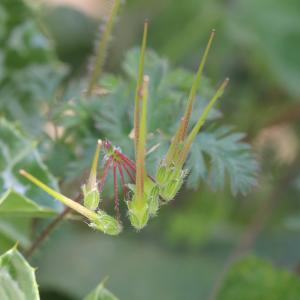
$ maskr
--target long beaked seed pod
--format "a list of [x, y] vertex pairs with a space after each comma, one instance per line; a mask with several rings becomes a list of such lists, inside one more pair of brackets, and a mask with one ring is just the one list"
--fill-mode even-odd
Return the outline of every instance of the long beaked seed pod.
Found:
[[200, 116], [197, 122], [191, 131], [186, 139], [184, 140], [182, 149], [179, 154], [178, 157], [176, 164], [180, 169], [183, 165], [186, 159], [191, 146], [198, 133], [202, 127], [206, 120], [209, 113], [215, 104], [218, 99], [222, 96], [229, 82], [229, 78], [226, 78], [221, 84], [207, 105]]
[[147, 223], [149, 218], [148, 201], [147, 196], [145, 192], [145, 180], [146, 176], [145, 165], [145, 146], [147, 131], [147, 111], [148, 91], [149, 77], [145, 75], [143, 79], [143, 84], [140, 92], [142, 97], [141, 101], [140, 110], [140, 116], [138, 116], [138, 128], [135, 127], [134, 130], [139, 133], [139, 138], [136, 145], [136, 176], [134, 192], [133, 196], [131, 200], [127, 202], [129, 211], [128, 211], [131, 224], [138, 230], [142, 229]]
[[139, 129], [140, 119], [139, 121], [140, 115], [140, 103], [142, 96], [142, 90], [144, 71], [144, 66], [145, 54], [147, 45], [148, 27], [148, 22], [146, 19], [144, 23], [144, 28], [142, 41], [141, 52], [139, 61], [138, 72], [137, 83], [135, 93], [135, 100], [134, 121], [134, 132], [135, 150], [136, 153], [137, 149], [137, 144], [139, 140]]
[[100, 202], [100, 192], [98, 191], [97, 180], [97, 167], [100, 153], [102, 144], [102, 140], [98, 140], [97, 147], [94, 156], [93, 160], [89, 177], [87, 183], [82, 186], [82, 190], [84, 198], [83, 201], [85, 207], [92, 210], [96, 210]]
[[178, 153], [180, 144], [185, 138], [187, 130], [193, 107], [202, 77], [203, 72], [208, 56], [215, 34], [215, 30], [212, 31], [202, 57], [200, 61], [198, 69], [196, 74], [189, 94], [187, 103], [185, 111], [183, 116], [180, 121], [179, 126], [171, 142], [171, 144], [166, 155], [164, 163], [168, 166], [171, 164], [175, 157]]
[[205, 108], [200, 116], [198, 120], [189, 134], [179, 145], [174, 145], [177, 149], [176, 155], [173, 155], [172, 162], [171, 164], [167, 164], [165, 160], [164, 160], [159, 164], [156, 175], [156, 181], [160, 188], [160, 195], [165, 201], [169, 201], [173, 199], [181, 187], [183, 183], [184, 178], [188, 172], [182, 169], [186, 160], [191, 146], [199, 131], [205, 122], [208, 114], [218, 99], [222, 96], [227, 85], [230, 79], [226, 78], [217, 90], [214, 95]]
[[86, 218], [90, 221], [89, 226], [106, 234], [113, 235], [118, 235], [122, 231], [122, 227], [120, 223], [114, 218], [110, 216], [102, 210], [95, 212], [78, 203], [67, 197], [54, 190], [46, 185], [38, 179], [24, 170], [19, 170], [20, 174], [54, 198], [61, 202], [65, 205], [71, 208]]

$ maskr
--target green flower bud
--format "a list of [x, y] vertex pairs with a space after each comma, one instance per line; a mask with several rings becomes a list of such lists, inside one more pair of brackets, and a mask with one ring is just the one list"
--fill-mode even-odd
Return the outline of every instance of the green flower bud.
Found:
[[149, 219], [149, 207], [147, 202], [145, 201], [137, 201], [136, 196], [134, 195], [132, 200], [128, 202], [127, 201], [129, 218], [132, 225], [132, 226], [138, 230], [142, 229], [147, 223]]
[[159, 208], [159, 194], [160, 190], [158, 186], [156, 184], [152, 189], [149, 195], [148, 202], [149, 200], [149, 212], [150, 216], [154, 216], [156, 215]]
[[163, 185], [165, 184], [167, 179], [169, 175], [168, 168], [164, 164], [160, 164], [157, 171], [156, 176], [156, 181], [159, 185]]
[[82, 188], [83, 195], [84, 197], [83, 202], [85, 207], [92, 210], [96, 210], [99, 204], [100, 200], [100, 194], [97, 189], [97, 186], [94, 187], [94, 189], [88, 190], [86, 185], [83, 185]]
[[86, 184], [82, 186], [82, 190], [84, 198], [84, 206], [89, 209], [92, 210], [96, 210], [99, 204], [100, 200], [100, 193], [98, 192], [97, 185], [97, 166], [99, 158], [100, 150], [101, 150], [102, 142], [101, 140], [98, 140], [97, 146], [93, 160], [91, 168], [90, 175]]
[[170, 167], [166, 169], [166, 174], [164, 184], [159, 186], [159, 193], [163, 200], [168, 201], [172, 200], [176, 195], [180, 189], [183, 183], [184, 177], [186, 176], [187, 172], [178, 168]]
[[114, 218], [107, 214], [103, 211], [99, 210], [98, 212], [97, 210], [97, 218], [93, 218], [90, 223], [89, 226], [94, 229], [104, 232], [106, 234], [113, 235], [117, 235], [122, 231], [122, 227], [120, 223]]

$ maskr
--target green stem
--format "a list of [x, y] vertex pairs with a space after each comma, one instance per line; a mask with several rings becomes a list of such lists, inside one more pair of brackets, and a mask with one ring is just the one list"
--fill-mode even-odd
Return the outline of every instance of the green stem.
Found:
[[87, 91], [87, 96], [91, 96], [92, 93], [97, 81], [101, 75], [103, 66], [104, 65], [105, 57], [109, 41], [113, 27], [115, 18], [118, 12], [120, 5], [121, 1], [119, 0], [114, 0], [114, 1], [109, 18], [102, 33], [101, 37], [97, 46], [95, 56], [95, 63], [91, 72], [91, 75]]
[[188, 136], [184, 142], [184, 145], [182, 150], [180, 153], [178, 160], [178, 167], [182, 167], [185, 161], [190, 148], [192, 143], [203, 125], [206, 119], [208, 114], [216, 102], [222, 95], [230, 79], [226, 78], [222, 83], [208, 104], [205, 108], [197, 122]]
[[178, 150], [178, 144], [184, 140], [188, 126], [193, 107], [194, 102], [196, 98], [196, 96], [201, 80], [204, 67], [206, 63], [213, 39], [215, 35], [215, 30], [212, 31], [203, 55], [200, 62], [197, 72], [192, 85], [188, 99], [187, 106], [184, 115], [181, 120], [178, 128], [166, 156], [166, 163], [169, 165], [172, 161]]
[[97, 220], [99, 217], [96, 213], [86, 208], [78, 203], [67, 197], [57, 192], [43, 183], [35, 177], [24, 170], [20, 170], [19, 173], [47, 193], [65, 205], [71, 208], [87, 218], [91, 220]]

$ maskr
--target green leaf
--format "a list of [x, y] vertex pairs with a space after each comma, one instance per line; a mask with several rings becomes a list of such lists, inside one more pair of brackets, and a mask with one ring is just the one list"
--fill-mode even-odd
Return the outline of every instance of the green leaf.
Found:
[[11, 216], [7, 217], [1, 216], [0, 219], [0, 253], [7, 251], [14, 246], [17, 242], [19, 246], [23, 248], [27, 248], [30, 246], [31, 242], [29, 237], [32, 233], [32, 226], [30, 218], [11, 217]]
[[0, 258], [0, 300], [38, 300], [40, 299], [37, 285], [35, 277], [34, 270], [26, 261], [20, 253], [14, 248], [3, 254]]
[[186, 183], [190, 187], [197, 187], [201, 179], [208, 181], [212, 188], [217, 189], [223, 188], [226, 181], [227, 174], [229, 176], [232, 193], [235, 194], [240, 193], [245, 194], [257, 183], [256, 176], [258, 169], [258, 165], [253, 154], [251, 153], [250, 146], [242, 141], [244, 134], [238, 133], [232, 133], [230, 128], [226, 127], [220, 127], [210, 132], [203, 132], [199, 134], [194, 143], [190, 152], [190, 156], [187, 162], [187, 167], [192, 171]]
[[236, 263], [230, 271], [225, 280], [224, 284], [219, 293], [218, 300], [231, 300], [235, 299], [252, 300], [260, 300], [264, 299], [277, 300], [291, 300], [300, 299], [300, 279], [296, 276], [286, 271], [274, 267], [270, 263], [255, 257], [247, 257]]
[[23, 217], [48, 217], [56, 215], [56, 212], [52, 209], [47, 208], [38, 205], [38, 204], [24, 196], [18, 193], [11, 189], [9, 189], [0, 199], [0, 217], [16, 216]]
[[27, 170], [39, 178], [48, 185], [58, 190], [57, 182], [49, 173], [36, 150], [34, 144], [26, 139], [15, 127], [4, 119], [0, 119], [0, 195], [2, 194], [0, 202], [0, 213], [12, 214], [14, 210], [17, 215], [23, 214], [34, 216], [50, 215], [55, 211], [59, 211], [62, 206], [57, 202], [37, 188], [29, 183], [26, 179], [21, 177], [18, 172], [22, 168]]
[[118, 298], [114, 296], [111, 292], [104, 287], [104, 281], [102, 281], [97, 287], [84, 298], [84, 300], [118, 300]]

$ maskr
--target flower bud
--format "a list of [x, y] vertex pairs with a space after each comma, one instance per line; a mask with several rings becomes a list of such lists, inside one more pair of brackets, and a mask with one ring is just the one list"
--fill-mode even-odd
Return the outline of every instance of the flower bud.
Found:
[[168, 171], [167, 166], [163, 164], [160, 164], [158, 167], [158, 169], [156, 175], [156, 181], [159, 185], [163, 185], [165, 184], [168, 177], [169, 172]]
[[100, 200], [100, 194], [97, 188], [97, 166], [100, 152], [102, 144], [102, 140], [98, 140], [97, 146], [93, 160], [89, 177], [87, 183], [82, 186], [82, 190], [84, 198], [84, 206], [89, 209], [92, 210], [96, 210], [99, 204]]
[[104, 232], [106, 234], [113, 235], [117, 235], [122, 231], [122, 227], [120, 223], [114, 218], [107, 214], [103, 211], [99, 210], [98, 212], [97, 210], [97, 218], [93, 218], [90, 223], [89, 226], [94, 229]]
[[99, 204], [100, 200], [100, 194], [98, 191], [96, 185], [93, 189], [89, 190], [87, 189], [87, 185], [83, 185], [82, 188], [83, 195], [84, 197], [83, 202], [85, 207], [92, 210], [96, 210]]
[[184, 178], [186, 175], [186, 171], [173, 167], [168, 167], [170, 168], [166, 168], [166, 174], [165, 179], [163, 183], [159, 185], [159, 193], [162, 198], [166, 201], [168, 201], [172, 200], [180, 189], [183, 183]]
[[132, 225], [132, 226], [138, 230], [142, 229], [147, 223], [149, 218], [149, 207], [147, 202], [143, 200], [144, 201], [137, 201], [136, 196], [133, 196], [132, 200], [127, 202], [129, 218]]
[[149, 212], [150, 216], [154, 216], [156, 215], [159, 208], [159, 194], [160, 190], [158, 186], [159, 185], [155, 185], [152, 189], [149, 195], [148, 201], [149, 207]]

